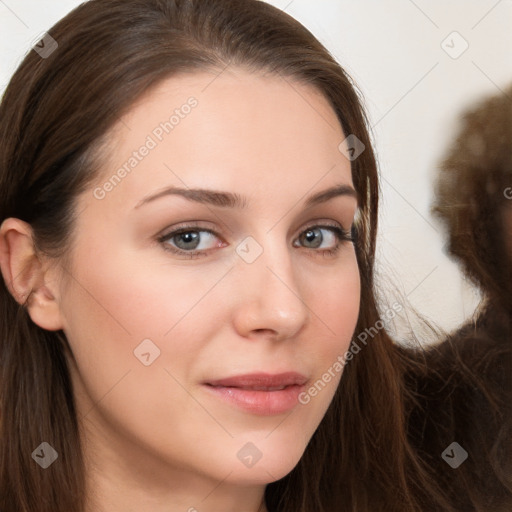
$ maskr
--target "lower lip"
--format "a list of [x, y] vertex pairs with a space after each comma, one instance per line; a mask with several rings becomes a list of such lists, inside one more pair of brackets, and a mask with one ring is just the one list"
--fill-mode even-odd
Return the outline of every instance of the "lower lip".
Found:
[[261, 415], [275, 415], [287, 412], [295, 407], [298, 403], [298, 396], [303, 390], [305, 386], [294, 385], [288, 386], [281, 390], [268, 391], [256, 390], [250, 390], [232, 387], [204, 385], [209, 391], [222, 399], [240, 408], [249, 412]]

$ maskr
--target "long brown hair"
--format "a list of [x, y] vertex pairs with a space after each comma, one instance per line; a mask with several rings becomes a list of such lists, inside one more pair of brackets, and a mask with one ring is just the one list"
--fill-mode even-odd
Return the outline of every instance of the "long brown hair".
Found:
[[[373, 275], [379, 191], [377, 168], [359, 95], [347, 73], [309, 31], [287, 14], [259, 0], [92, 0], [79, 6], [48, 31], [59, 47], [44, 59], [32, 49], [11, 78], [0, 107], [0, 221], [13, 216], [31, 224], [37, 249], [55, 257], [65, 256], [73, 232], [74, 200], [94, 179], [101, 164], [101, 140], [139, 96], [157, 83], [178, 73], [222, 69], [229, 65], [264, 71], [316, 87], [330, 102], [346, 135], [354, 134], [366, 148], [352, 163], [353, 182], [359, 197], [356, 251], [361, 279], [361, 305], [355, 335], [373, 328], [375, 332], [362, 352], [347, 364], [335, 397], [297, 466], [284, 478], [267, 486], [265, 498], [270, 511], [302, 512], [323, 511], [420, 511], [426, 503], [434, 503], [444, 510], [450, 510], [433, 484], [422, 471], [408, 444], [404, 422], [401, 365], [391, 340], [379, 326]], [[0, 292], [1, 421], [0, 432], [0, 509], [4, 512], [83, 512], [85, 500], [84, 469], [78, 424], [64, 352], [69, 349], [63, 331], [45, 332], [31, 321], [24, 307], [15, 301], [2, 281]], [[31, 459], [31, 453], [43, 440], [58, 448], [58, 461], [44, 471]]]

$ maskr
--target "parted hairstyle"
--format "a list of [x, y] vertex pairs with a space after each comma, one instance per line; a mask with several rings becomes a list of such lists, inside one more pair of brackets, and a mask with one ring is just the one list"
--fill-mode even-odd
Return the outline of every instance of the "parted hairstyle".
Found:
[[[358, 195], [359, 213], [355, 246], [361, 281], [360, 313], [355, 334], [375, 325], [379, 319], [374, 281], [374, 264], [379, 190], [377, 166], [359, 93], [348, 75], [328, 51], [304, 26], [282, 11], [258, 0], [91, 0], [78, 6], [48, 31], [59, 47], [44, 59], [32, 48], [11, 77], [0, 105], [0, 222], [11, 216], [31, 224], [36, 250], [57, 260], [65, 258], [74, 230], [76, 197], [90, 186], [101, 170], [104, 141], [111, 128], [142, 94], [174, 75], [206, 70], [220, 72], [228, 65], [271, 74], [315, 87], [326, 97], [335, 112], [345, 135], [355, 134], [365, 146], [365, 151], [351, 163], [353, 182]], [[380, 329], [360, 354], [346, 365], [342, 379], [328, 410], [296, 467], [287, 476], [266, 486], [265, 501], [271, 512], [414, 512], [422, 510], [452, 510], [435, 481], [429, 477], [408, 442], [404, 408], [403, 360], [385, 330]], [[32, 322], [24, 304], [16, 302], [2, 279], [0, 293], [0, 512], [83, 512], [85, 500], [85, 471], [79, 427], [65, 354], [70, 348], [62, 331], [45, 331]], [[57, 449], [60, 458], [44, 471], [32, 460], [31, 453], [44, 440]]]

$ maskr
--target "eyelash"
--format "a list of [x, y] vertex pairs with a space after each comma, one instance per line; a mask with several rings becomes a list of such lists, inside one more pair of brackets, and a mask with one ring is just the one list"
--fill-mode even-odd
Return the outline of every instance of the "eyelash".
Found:
[[[217, 233], [209, 229], [202, 228], [196, 225], [185, 225], [175, 230], [158, 237], [158, 241], [162, 246], [164, 250], [181, 256], [186, 256], [191, 259], [203, 256], [207, 256], [210, 250], [192, 251], [186, 251], [174, 247], [164, 242], [179, 235], [194, 232], [206, 232], [211, 234], [220, 239]], [[330, 257], [335, 256], [341, 247], [341, 243], [345, 241], [354, 243], [353, 230], [348, 231], [337, 225], [325, 224], [309, 226], [299, 234], [301, 235], [310, 230], [319, 229], [327, 229], [334, 233], [337, 240], [335, 247], [328, 249], [319, 249], [309, 248], [309, 250], [319, 253], [325, 257]]]

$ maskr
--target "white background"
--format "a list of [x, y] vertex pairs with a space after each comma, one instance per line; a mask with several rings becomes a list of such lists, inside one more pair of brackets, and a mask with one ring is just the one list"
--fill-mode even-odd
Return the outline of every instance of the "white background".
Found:
[[[397, 296], [401, 303], [405, 299], [418, 311], [446, 330], [450, 330], [470, 316], [476, 304], [477, 295], [461, 276], [456, 265], [444, 254], [442, 230], [429, 213], [432, 196], [432, 183], [436, 165], [454, 136], [459, 113], [483, 97], [500, 93], [512, 80], [512, 0], [390, 0], [384, 1], [356, 0], [271, 0], [271, 4], [283, 9], [302, 23], [323, 43], [355, 80], [364, 96], [371, 122], [381, 171], [382, 203], [378, 250], [379, 288], [386, 293], [390, 304]], [[17, 65], [38, 37], [81, 1], [74, 0], [0, 0], [0, 90], [4, 89]], [[455, 60], [441, 47], [444, 39], [454, 53], [461, 48], [461, 40], [448, 35], [457, 31], [470, 47]]]

